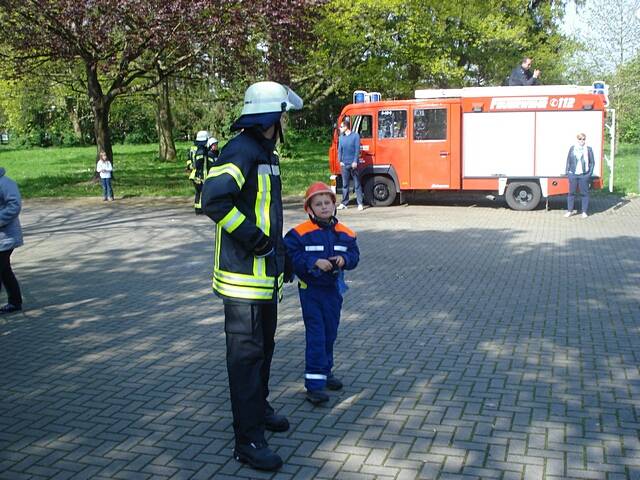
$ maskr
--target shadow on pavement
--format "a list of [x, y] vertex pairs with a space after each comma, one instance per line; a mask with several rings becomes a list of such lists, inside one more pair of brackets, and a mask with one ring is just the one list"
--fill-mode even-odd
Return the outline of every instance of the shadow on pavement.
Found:
[[[402, 473], [415, 478], [434, 478], [442, 472], [494, 479], [534, 467], [567, 479], [613, 458], [610, 472], [638, 472], [638, 431], [640, 312], [638, 293], [640, 237], [620, 236], [595, 240], [575, 238], [569, 242], [539, 241], [518, 228], [392, 229], [388, 226], [358, 229], [362, 264], [351, 274], [336, 349], [336, 371], [347, 385], [326, 408], [314, 408], [303, 400], [304, 336], [295, 286], [287, 284], [272, 371], [272, 403], [291, 418], [292, 430], [268, 439], [287, 462], [280, 475], [347, 476], [357, 464], [377, 466], [381, 476]], [[51, 250], [40, 262], [15, 266], [16, 274], [32, 295], [24, 315], [2, 318], [0, 325], [2, 377], [0, 381], [0, 474], [55, 476], [70, 472], [87, 477], [150, 478], [192, 477], [196, 478], [273, 477], [251, 471], [230, 459], [232, 432], [225, 363], [222, 304], [209, 293], [212, 256], [211, 221], [186, 217], [184, 207], [81, 213], [73, 208], [66, 214], [42, 212], [24, 229], [30, 241]], [[74, 231], [76, 246], [57, 254], [56, 242]], [[100, 244], [107, 231], [111, 241]]]

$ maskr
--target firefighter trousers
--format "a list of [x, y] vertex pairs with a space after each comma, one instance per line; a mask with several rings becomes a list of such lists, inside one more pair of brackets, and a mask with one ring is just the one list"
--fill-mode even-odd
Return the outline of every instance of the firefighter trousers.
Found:
[[227, 356], [226, 356], [235, 436], [237, 444], [246, 444], [264, 441], [265, 413], [273, 411], [267, 401], [269, 390], [268, 386], [271, 363], [275, 345], [274, 339], [277, 322], [277, 303], [254, 304], [224, 301]]
[[194, 188], [195, 189], [194, 206], [196, 212], [201, 212], [201, 199], [203, 187], [203, 183], [193, 182]]
[[301, 284], [299, 292], [305, 329], [306, 346], [305, 355], [305, 388], [310, 391], [325, 389], [327, 377], [331, 376], [333, 365], [333, 349], [336, 339], [343, 299], [336, 286], [322, 287], [307, 285], [304, 289]]

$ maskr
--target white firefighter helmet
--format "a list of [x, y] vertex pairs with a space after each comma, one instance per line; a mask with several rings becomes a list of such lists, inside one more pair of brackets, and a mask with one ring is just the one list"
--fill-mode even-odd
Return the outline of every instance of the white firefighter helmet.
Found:
[[194, 140], [201, 142], [206, 142], [209, 137], [209, 133], [210, 132], [202, 130], [204, 131], [198, 131], [196, 135], [196, 139]]
[[301, 98], [292, 90], [288, 87], [272, 81], [261, 81], [253, 84], [247, 88], [244, 98], [244, 103], [241, 115], [249, 115], [276, 112], [282, 112], [294, 109], [297, 110], [302, 108], [303, 102]]
[[218, 140], [214, 137], [210, 137], [207, 141], [207, 148], [209, 148], [214, 144], [218, 144]]

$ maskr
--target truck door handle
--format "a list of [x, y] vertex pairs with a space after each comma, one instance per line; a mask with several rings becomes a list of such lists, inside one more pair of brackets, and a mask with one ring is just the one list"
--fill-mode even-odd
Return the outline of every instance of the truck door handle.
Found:
[[449, 155], [449, 152], [445, 151], [440, 151], [440, 155], [441, 157], [445, 157]]

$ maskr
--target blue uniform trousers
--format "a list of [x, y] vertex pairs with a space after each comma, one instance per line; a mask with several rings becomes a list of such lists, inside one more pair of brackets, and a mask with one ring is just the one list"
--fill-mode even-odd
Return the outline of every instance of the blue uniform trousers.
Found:
[[305, 386], [308, 391], [315, 391], [325, 389], [327, 377], [331, 375], [333, 364], [333, 347], [336, 339], [343, 299], [336, 286], [324, 287], [308, 285], [304, 288], [300, 285], [299, 292], [305, 329], [306, 342], [305, 361]]

